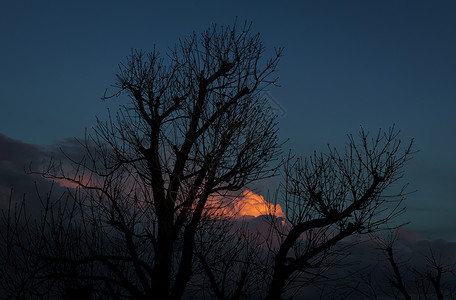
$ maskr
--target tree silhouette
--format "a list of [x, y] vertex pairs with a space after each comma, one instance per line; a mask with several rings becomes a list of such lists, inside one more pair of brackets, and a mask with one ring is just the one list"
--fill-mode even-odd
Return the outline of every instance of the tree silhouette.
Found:
[[[2, 292], [11, 298], [39, 297], [137, 299], [180, 299], [184, 297], [230, 299], [255, 298], [278, 299], [295, 295], [304, 286], [323, 276], [347, 251], [349, 237], [391, 228], [389, 221], [402, 212], [403, 189], [391, 189], [403, 176], [403, 167], [411, 154], [411, 143], [403, 146], [394, 127], [372, 136], [361, 129], [359, 140], [350, 135], [344, 154], [332, 148], [327, 154], [316, 154], [308, 159], [282, 158], [281, 145], [277, 137], [277, 122], [273, 110], [260, 95], [265, 88], [278, 82], [275, 74], [282, 50], [277, 48], [270, 59], [264, 61], [265, 48], [258, 33], [253, 35], [249, 24], [231, 27], [213, 26], [199, 35], [194, 34], [181, 41], [162, 58], [156, 50], [149, 53], [134, 50], [119, 67], [114, 92], [102, 98], [127, 97], [129, 101], [106, 121], [98, 120], [96, 127], [79, 142], [84, 155], [79, 157], [66, 156], [65, 161], [52, 160], [43, 171], [32, 171], [48, 179], [74, 187], [62, 195], [37, 193], [43, 207], [40, 218], [32, 218], [24, 202], [16, 205], [11, 200], [9, 209], [2, 214], [0, 240], [5, 245], [0, 251]], [[256, 233], [223, 212], [243, 189], [256, 181], [275, 175], [283, 167], [284, 182], [274, 199], [285, 207], [285, 219], [277, 217], [271, 205], [270, 214], [262, 217], [267, 234]]]
[[[321, 275], [335, 263], [335, 255], [346, 255], [350, 242], [340, 243], [350, 236], [368, 234], [381, 230], [389, 230], [393, 228], [388, 222], [402, 213], [403, 209], [400, 205], [404, 198], [404, 187], [397, 190], [392, 189], [392, 185], [399, 181], [403, 176], [403, 165], [410, 159], [412, 142], [403, 147], [394, 126], [386, 131], [379, 130], [377, 134], [373, 136], [361, 129], [359, 140], [350, 135], [344, 153], [330, 148], [327, 154], [317, 154], [307, 159], [298, 158], [292, 163], [288, 163], [285, 169], [285, 182], [282, 195], [285, 206], [286, 219], [288, 226], [282, 226], [277, 219], [271, 217], [270, 222], [276, 236], [280, 237], [280, 245], [272, 250], [273, 264], [267, 299], [278, 299], [287, 289], [298, 290], [306, 282], [310, 282]], [[294, 285], [296, 281], [300, 282], [299, 286]]]
[[52, 161], [47, 169], [39, 173], [46, 178], [73, 183], [78, 188], [65, 199], [54, 202], [48, 196], [43, 202], [45, 209], [41, 221], [20, 223], [6, 217], [8, 228], [22, 229], [22, 235], [16, 239], [7, 234], [3, 237], [8, 245], [7, 261], [20, 256], [33, 260], [35, 273], [16, 282], [22, 291], [46, 280], [70, 286], [65, 289], [82, 288], [87, 291], [88, 285], [93, 293], [117, 298], [180, 299], [194, 272], [196, 237], [202, 226], [215, 210], [223, 206], [240, 189], [253, 182], [273, 175], [276, 170], [274, 164], [281, 152], [276, 133], [277, 125], [273, 112], [261, 95], [264, 88], [277, 82], [274, 75], [282, 51], [278, 48], [269, 60], [263, 60], [265, 48], [258, 34], [252, 34], [248, 23], [241, 26], [223, 27], [213, 26], [199, 35], [194, 34], [179, 42], [163, 59], [156, 50], [149, 53], [134, 50], [120, 68], [115, 85], [116, 91], [103, 99], [124, 95], [128, 96], [129, 102], [106, 122], [99, 121], [93, 133], [80, 142], [86, 153], [80, 161], [70, 157], [71, 168]]
[[456, 285], [455, 280], [456, 270], [454, 262], [447, 257], [443, 258], [441, 253], [430, 247], [427, 253], [421, 253], [421, 261], [424, 262], [424, 267], [410, 264], [408, 261], [401, 261], [396, 258], [396, 253], [395, 244], [397, 241], [397, 235], [392, 235], [386, 240], [381, 240], [380, 248], [386, 255], [389, 266], [389, 271], [386, 276], [391, 290], [390, 294], [397, 298], [408, 299], [412, 299], [416, 297], [427, 299], [456, 299]]
[[227, 253], [232, 254], [232, 248], [228, 247], [214, 251], [212, 255], [219, 255], [205, 269], [211, 280], [211, 286], [217, 299], [230, 299], [229, 295], [223, 294], [226, 274], [223, 264], [230, 261], [230, 266], [242, 274], [243, 267], [247, 266], [251, 272], [247, 273], [243, 282], [248, 281], [257, 288], [250, 287], [250, 294], [246, 288], [245, 293], [263, 299], [278, 299], [292, 297], [298, 294], [302, 288], [315, 283], [321, 278], [329, 279], [326, 275], [332, 268], [338, 266], [349, 253], [349, 248], [355, 245], [358, 238], [351, 242], [348, 238], [396, 228], [390, 221], [405, 211], [401, 204], [405, 196], [405, 186], [393, 187], [403, 176], [403, 167], [412, 155], [412, 142], [404, 145], [398, 137], [399, 133], [393, 126], [388, 130], [372, 135], [362, 129], [358, 139], [350, 135], [344, 152], [330, 148], [327, 154], [316, 154], [308, 159], [288, 157], [284, 169], [284, 183], [276, 195], [276, 200], [285, 206], [285, 220], [277, 217], [274, 211], [264, 218], [264, 226], [269, 226], [268, 234], [263, 237], [252, 237], [244, 244], [254, 250], [254, 255], [246, 257], [243, 251], [235, 258], [226, 259], [221, 256]]

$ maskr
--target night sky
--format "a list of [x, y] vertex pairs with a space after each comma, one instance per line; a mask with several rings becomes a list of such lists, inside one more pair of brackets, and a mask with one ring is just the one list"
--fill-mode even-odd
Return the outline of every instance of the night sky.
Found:
[[[456, 1], [350, 1], [306, 1], [289, 3], [273, 1], [191, 1], [170, 3], [146, 1], [26, 1], [2, 1], [0, 5], [0, 160], [0, 176], [0, 187], [16, 182], [12, 178], [26, 165], [43, 149], [67, 142], [69, 138], [84, 136], [84, 129], [95, 125], [95, 116], [106, 117], [108, 107], [114, 110], [122, 99], [104, 102], [99, 99], [114, 81], [118, 63], [134, 49], [150, 50], [155, 46], [163, 54], [180, 38], [185, 38], [194, 31], [198, 33], [215, 23], [222, 25], [232, 25], [237, 16], [238, 22], [253, 21], [253, 31], [261, 33], [264, 42], [272, 54], [274, 47], [285, 47], [284, 55], [279, 66], [279, 88], [270, 88], [270, 94], [284, 111], [279, 119], [281, 139], [290, 139], [285, 146], [300, 155], [309, 156], [316, 150], [324, 150], [327, 144], [343, 146], [348, 133], [358, 133], [360, 125], [373, 132], [396, 123], [404, 142], [415, 136], [415, 149], [419, 151], [406, 167], [407, 174], [404, 182], [410, 182], [409, 191], [418, 190], [406, 199], [407, 213], [401, 217], [401, 221], [411, 221], [407, 228], [422, 237], [439, 238], [456, 242], [456, 197], [454, 191], [456, 172], [456, 117]], [[16, 153], [15, 147], [29, 150]]]

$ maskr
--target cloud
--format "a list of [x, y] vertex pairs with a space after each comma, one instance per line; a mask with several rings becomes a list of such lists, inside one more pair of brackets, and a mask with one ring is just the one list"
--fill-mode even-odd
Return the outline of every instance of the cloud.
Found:
[[[397, 299], [394, 295], [396, 291], [388, 280], [388, 276], [393, 276], [393, 270], [388, 261], [387, 254], [381, 249], [385, 247], [380, 236], [373, 236], [369, 239], [362, 238], [360, 243], [350, 249], [350, 255], [345, 259], [343, 264], [330, 271], [328, 275], [329, 280], [323, 283], [324, 298], [339, 299], [366, 299], [367, 294], [373, 299]], [[438, 239], [431, 239], [406, 228], [402, 227], [397, 230], [393, 249], [394, 257], [405, 282], [407, 290], [413, 299], [423, 298], [423, 291], [417, 291], [417, 280], [422, 279], [431, 269], [429, 258], [432, 252], [443, 267], [454, 272], [456, 271], [456, 243]], [[456, 275], [445, 272], [442, 276], [442, 289], [445, 295], [452, 291], [456, 290]], [[435, 291], [431, 288], [428, 292], [428, 297], [435, 299]]]
[[[76, 139], [65, 139], [51, 145], [42, 146], [25, 143], [8, 137], [0, 132], [0, 207], [5, 209], [12, 189], [13, 189], [16, 201], [25, 194], [27, 198], [34, 198], [37, 191], [45, 192], [50, 189], [51, 180], [45, 179], [37, 175], [33, 175], [26, 173], [31, 169], [38, 172], [48, 167], [51, 157], [54, 162], [62, 162], [63, 168], [70, 177], [74, 168], [69, 161], [66, 156], [70, 157], [75, 161], [80, 161], [83, 157], [85, 149], [79, 143]], [[275, 205], [268, 202], [260, 195], [248, 190], [246, 190], [238, 197], [227, 202], [227, 205], [223, 208], [218, 204], [220, 214], [232, 217], [246, 219], [254, 218], [271, 213], [277, 217], [284, 218], [285, 216], [279, 203]], [[54, 192], [57, 188], [59, 193], [64, 192], [66, 188], [76, 188], [77, 184], [73, 182], [62, 179], [55, 179]], [[91, 182], [89, 178], [77, 178], [85, 182]], [[30, 200], [27, 202], [34, 202]]]
[[255, 218], [263, 215], [267, 215], [272, 214], [279, 218], [286, 218], [279, 203], [275, 205], [266, 201], [264, 197], [249, 190], [244, 190], [241, 195], [230, 202], [227, 205], [224, 209], [224, 214], [227, 216], [232, 216], [236, 218], [249, 218], [253, 217]]
[[[19, 201], [24, 193], [30, 209], [39, 208], [40, 204], [37, 197], [37, 192], [46, 193], [49, 189], [52, 182], [35, 175], [26, 174], [31, 162], [33, 168], [37, 170], [46, 166], [52, 154], [56, 160], [63, 158], [60, 149], [66, 152], [69, 156], [78, 158], [82, 157], [82, 149], [74, 139], [63, 140], [55, 144], [47, 146], [40, 146], [21, 142], [0, 134], [0, 208], [6, 208], [12, 188], [14, 201]], [[363, 239], [363, 242], [350, 249], [350, 255], [341, 268], [336, 268], [326, 275], [334, 282], [328, 285], [327, 292], [335, 291], [342, 297], [345, 291], [349, 292], [350, 286], [355, 286], [366, 279], [365, 272], [377, 280], [376, 284], [381, 287], [389, 287], [385, 274], [388, 274], [389, 268], [385, 254], [381, 252], [375, 237], [370, 240]], [[426, 266], [425, 256], [429, 254], [431, 248], [446, 265], [456, 265], [456, 243], [438, 239], [430, 239], [406, 228], [399, 228], [395, 248], [397, 258], [407, 266], [416, 270], [424, 270]], [[268, 223], [270, 217], [282, 219], [284, 215], [281, 206], [269, 203], [262, 196], [246, 190], [233, 202], [222, 208], [227, 215], [237, 217], [233, 221], [240, 226], [246, 222], [249, 230], [253, 232], [258, 232], [263, 237], [269, 236]], [[54, 185], [54, 193], [60, 194], [66, 191], [65, 186], [73, 187], [69, 184], [64, 182]], [[319, 291], [313, 287], [303, 288], [299, 295], [318, 295]], [[351, 293], [350, 299], [363, 299], [362, 295], [357, 296]], [[340, 284], [335, 285], [336, 280], [345, 286], [345, 290], [341, 289]], [[456, 279], [449, 283], [456, 287]], [[274, 216], [266, 216], [271, 210]], [[277, 246], [278, 241], [273, 241], [273, 245]], [[285, 231], [288, 224], [283, 223]], [[334, 296], [334, 293], [327, 296]]]
[[18, 169], [23, 168], [26, 164], [31, 162], [33, 160], [40, 160], [44, 156], [44, 152], [42, 147], [36, 145], [24, 143], [10, 138], [0, 133], [0, 162], [8, 162], [13, 165]]
[[[41, 146], [25, 143], [8, 137], [0, 133], [0, 209], [6, 209], [10, 198], [15, 202], [20, 201], [24, 196], [30, 211], [34, 211], [41, 207], [36, 193], [45, 194], [50, 191], [52, 182], [37, 175], [29, 174], [26, 172], [31, 169], [40, 171], [48, 164], [53, 152], [58, 153], [58, 148], [56, 145], [46, 146]], [[53, 193], [61, 194], [67, 190], [58, 184], [53, 186]], [[65, 141], [69, 145], [73, 144], [69, 141]]]

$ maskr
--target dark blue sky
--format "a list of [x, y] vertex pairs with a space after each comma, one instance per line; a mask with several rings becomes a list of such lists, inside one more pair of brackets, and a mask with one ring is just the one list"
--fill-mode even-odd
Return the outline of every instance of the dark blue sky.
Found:
[[407, 168], [411, 190], [418, 189], [407, 200], [408, 213], [403, 218], [413, 221], [409, 228], [423, 235], [456, 241], [456, 198], [453, 188], [456, 176], [456, 161], [454, 154], [456, 147], [456, 1], [316, 1], [287, 2], [267, 1], [192, 1], [155, 4], [150, 1], [76, 1], [3, 1], [0, 5], [0, 102], [0, 132], [13, 139], [32, 144], [48, 145], [67, 138], [83, 136], [85, 127], [93, 126], [96, 115], [104, 117], [108, 106], [114, 108], [120, 101], [108, 103], [99, 100], [104, 91], [114, 81], [117, 65], [134, 48], [149, 50], [155, 45], [163, 53], [180, 38], [184, 38], [194, 31], [199, 32], [212, 24], [229, 25], [236, 19], [253, 21], [253, 29], [260, 32], [267, 47], [282, 46], [286, 48], [280, 66], [280, 88], [271, 89], [271, 94], [286, 111], [286, 115], [280, 118], [281, 137], [291, 139], [287, 145], [297, 153], [306, 156], [330, 143], [335, 146], [342, 145], [348, 133], [357, 133], [360, 124], [372, 131], [395, 124], [401, 130], [404, 140], [415, 136], [418, 153]]

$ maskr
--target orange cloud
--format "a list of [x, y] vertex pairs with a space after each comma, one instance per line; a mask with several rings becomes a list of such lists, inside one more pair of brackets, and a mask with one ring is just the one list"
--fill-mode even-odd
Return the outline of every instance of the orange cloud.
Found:
[[232, 202], [223, 208], [223, 215], [230, 216], [240, 218], [248, 216], [255, 217], [259, 217], [257, 216], [272, 214], [280, 218], [286, 218], [279, 203], [275, 205], [266, 201], [263, 196], [257, 194], [251, 191], [246, 190], [238, 197]]
[[[285, 215], [280, 204], [272, 204], [265, 200], [264, 197], [249, 190], [244, 190], [241, 195], [235, 198], [228, 198], [230, 201], [222, 200], [226, 204], [220, 206], [220, 198], [216, 196], [212, 200], [217, 203], [212, 208], [212, 214], [240, 219], [247, 217], [253, 217], [255, 218], [264, 215], [273, 215], [278, 218], [285, 218]], [[100, 186], [91, 177], [87, 176], [85, 177], [81, 176], [77, 179], [80, 183], [71, 180], [60, 178], [52, 179], [62, 187], [75, 189], [82, 186], [78, 183], [88, 186]]]

